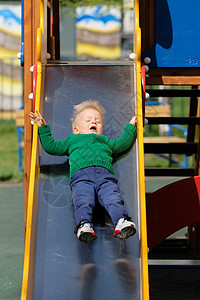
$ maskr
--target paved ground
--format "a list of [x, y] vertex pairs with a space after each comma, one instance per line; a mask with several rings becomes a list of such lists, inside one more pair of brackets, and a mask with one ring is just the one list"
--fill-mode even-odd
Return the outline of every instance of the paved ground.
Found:
[[[163, 267], [158, 268], [149, 270], [150, 286], [150, 292], [151, 300], [200, 300], [200, 265], [199, 268], [185, 268], [185, 269], [181, 267], [177, 268]], [[149, 259], [180, 260], [200, 260], [200, 253], [190, 252], [187, 248], [185, 241], [181, 242], [179, 239], [179, 243], [176, 243], [169, 241], [170, 243], [165, 242], [160, 244], [157, 248], [153, 249], [149, 254]]]
[[200, 300], [200, 287], [199, 283], [200, 279], [200, 269], [156, 269], [154, 270], [150, 270], [150, 299], [153, 300]]
[[[23, 189], [23, 185], [10, 185], [4, 186], [0, 185], [0, 300], [20, 300], [23, 263], [24, 231], [24, 220]], [[200, 300], [200, 269], [161, 269], [151, 269], [149, 273], [150, 275], [150, 290], [151, 300]], [[150, 258], [171, 258], [187, 258], [200, 259], [200, 254], [190, 253], [185, 249], [163, 248], [162, 247], [156, 249], [150, 253]], [[148, 181], [149, 187], [154, 190], [152, 183]], [[158, 184], [159, 179], [156, 183]]]
[[22, 277], [23, 259], [24, 235], [24, 224], [23, 185], [18, 185], [0, 186], [0, 300], [20, 300], [21, 288]]

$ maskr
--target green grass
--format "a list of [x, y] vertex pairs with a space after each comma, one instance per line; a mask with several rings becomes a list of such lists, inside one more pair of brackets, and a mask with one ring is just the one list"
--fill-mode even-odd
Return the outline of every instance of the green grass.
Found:
[[23, 172], [19, 172], [18, 169], [18, 152], [17, 137], [16, 126], [14, 121], [1, 121], [0, 124], [0, 135], [1, 139], [0, 148], [0, 182], [7, 181], [14, 181], [19, 182], [23, 180]]
[[[161, 167], [165, 168], [170, 167], [169, 164], [169, 160], [164, 158], [162, 158], [155, 154], [146, 154], [144, 155], [145, 159], [145, 167]], [[185, 157], [185, 155], [183, 155], [173, 154], [172, 157], [176, 162], [180, 162], [184, 163]], [[193, 159], [190, 155], [188, 164], [189, 168], [192, 168], [193, 166]], [[173, 167], [180, 167], [178, 163], [174, 163], [176, 164], [172, 164]]]

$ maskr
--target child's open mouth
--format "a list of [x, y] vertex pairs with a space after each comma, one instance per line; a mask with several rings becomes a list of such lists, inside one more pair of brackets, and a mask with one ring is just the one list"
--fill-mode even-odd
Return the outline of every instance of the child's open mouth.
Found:
[[97, 130], [96, 126], [92, 125], [90, 128], [91, 131], [96, 131]]

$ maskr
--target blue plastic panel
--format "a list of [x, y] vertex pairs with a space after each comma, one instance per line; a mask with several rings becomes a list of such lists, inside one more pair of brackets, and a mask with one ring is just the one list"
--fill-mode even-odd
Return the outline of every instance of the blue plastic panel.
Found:
[[149, 56], [152, 60], [150, 66], [155, 67], [200, 67], [200, 19], [199, 15], [200, 9], [200, 0], [194, 0], [190, 1], [186, 0], [155, 0], [155, 45], [143, 53], [143, 57]]

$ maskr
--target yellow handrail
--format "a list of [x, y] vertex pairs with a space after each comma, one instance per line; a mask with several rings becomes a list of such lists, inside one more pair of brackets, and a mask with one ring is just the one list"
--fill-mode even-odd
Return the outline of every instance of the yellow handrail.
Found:
[[144, 173], [144, 158], [143, 135], [143, 123], [142, 100], [141, 75], [141, 29], [139, 25], [139, 0], [135, 0], [135, 17], [134, 40], [134, 52], [136, 55], [136, 74], [137, 106], [137, 114], [138, 118], [137, 133], [138, 156], [139, 158], [138, 165], [139, 163], [139, 183], [140, 205], [140, 216], [141, 238], [141, 247], [140, 251], [141, 257], [141, 263], [142, 299], [145, 300], [149, 300], [149, 288], [148, 267], [147, 244], [147, 233], [146, 210], [145, 188]]
[[42, 31], [43, 34], [44, 32], [44, 0], [40, 0], [40, 27]]
[[139, 26], [136, 30], [136, 60], [139, 64], [138, 67], [139, 69], [137, 70], [141, 72], [141, 30]]
[[[37, 203], [34, 199], [35, 185], [34, 187], [35, 178], [38, 177], [39, 169], [39, 165], [37, 159], [37, 150], [38, 130], [36, 125], [34, 125], [33, 132], [33, 139], [31, 159], [30, 181], [29, 186], [28, 201], [27, 218], [27, 222], [25, 242], [24, 258], [23, 277], [21, 297], [21, 300], [31, 300], [32, 298], [33, 281], [34, 261], [34, 253], [35, 249], [31, 249], [31, 245], [34, 245], [34, 240], [35, 232], [36, 228], [34, 224], [36, 217]], [[40, 99], [41, 89], [41, 79], [42, 67], [40, 61], [37, 64], [37, 78], [36, 97], [36, 101], [35, 106], [36, 110], [39, 110]]]
[[139, 29], [139, 0], [135, 0], [135, 31], [138, 27]]
[[41, 34], [42, 36], [41, 32], [41, 28], [38, 28], [37, 31], [37, 62], [41, 62]]

